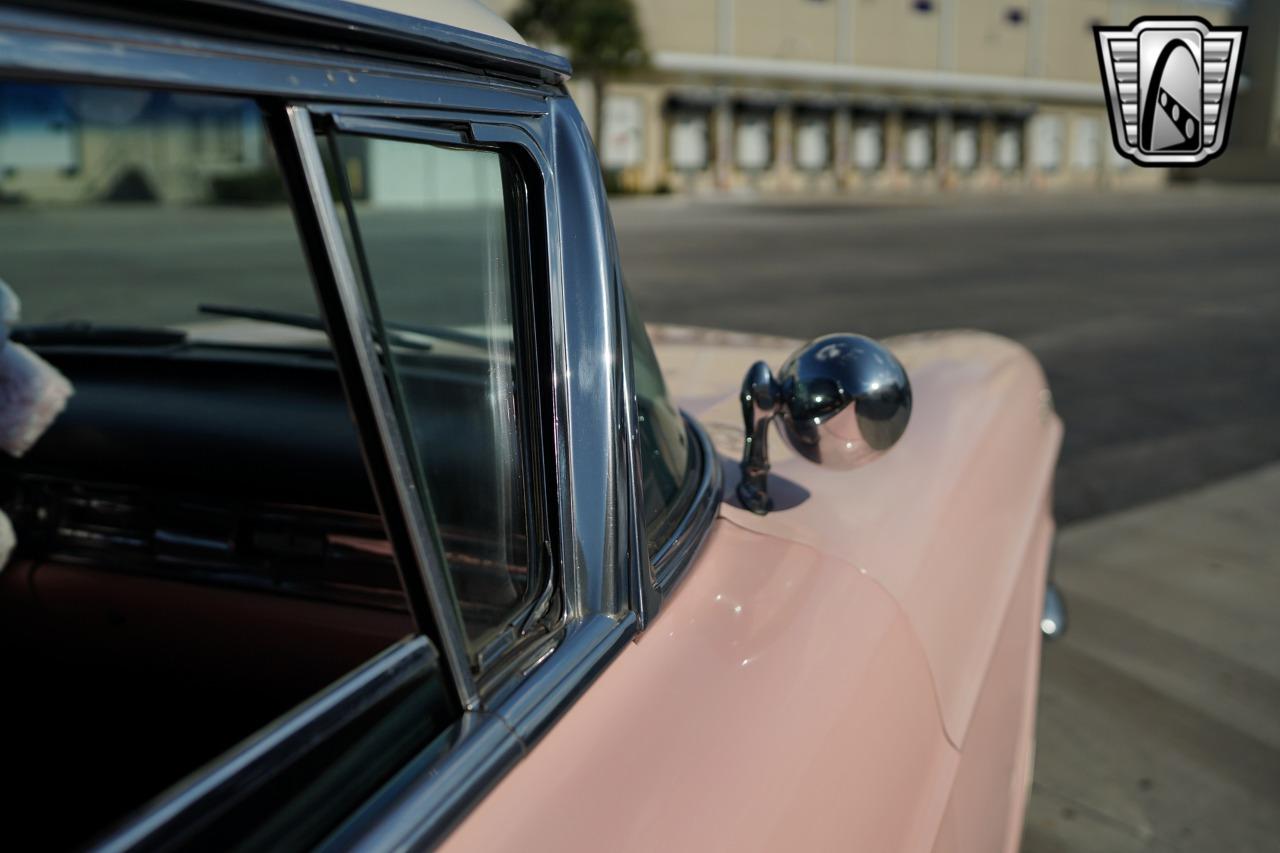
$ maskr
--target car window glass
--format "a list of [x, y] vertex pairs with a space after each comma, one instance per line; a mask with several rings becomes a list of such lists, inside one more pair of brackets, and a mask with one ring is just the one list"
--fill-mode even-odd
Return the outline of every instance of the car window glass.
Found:
[[322, 333], [200, 311], [202, 303], [316, 316], [315, 299], [278, 165], [256, 103], [244, 98], [97, 86], [0, 82], [0, 212], [5, 222], [5, 254], [0, 260], [0, 277], [22, 294], [25, 323], [92, 322], [96, 324], [181, 328], [202, 340], [252, 341], [255, 345], [298, 344], [326, 345]]
[[445, 559], [472, 650], [478, 649], [505, 628], [539, 590], [530, 582], [526, 488], [520, 436], [513, 312], [513, 273], [503, 159], [498, 152], [339, 133], [326, 140], [329, 168], [340, 161], [346, 193], [344, 222], [366, 280], [366, 294], [386, 328], [394, 388], [413, 439], [413, 450], [445, 552]]
[[[0, 375], [6, 430], [29, 408], [40, 427], [20, 459], [0, 452], [0, 509], [17, 542], [0, 559], [0, 666], [7, 679], [0, 728], [23, 733], [6, 751], [6, 768], [25, 782], [10, 797], [0, 848], [37, 836], [50, 848], [80, 847], [158, 795], [257, 733], [415, 633], [320, 316], [316, 295], [261, 107], [253, 99], [131, 88], [0, 81], [0, 274], [18, 300], [5, 299]], [[424, 647], [413, 694], [361, 707], [360, 732], [306, 743], [305, 769], [276, 789], [277, 806], [312, 783], [328, 785], [335, 761], [362, 768], [341, 778], [344, 800], [329, 811], [310, 811], [306, 837], [319, 839], [448, 719], [433, 659]], [[205, 835], [210, 848], [235, 849], [236, 838]], [[403, 701], [414, 705], [388, 729], [382, 722]], [[258, 774], [243, 796], [265, 791], [266, 777]], [[253, 812], [232, 830], [249, 831], [262, 812]], [[46, 795], [55, 790], [76, 809], [61, 808]]]

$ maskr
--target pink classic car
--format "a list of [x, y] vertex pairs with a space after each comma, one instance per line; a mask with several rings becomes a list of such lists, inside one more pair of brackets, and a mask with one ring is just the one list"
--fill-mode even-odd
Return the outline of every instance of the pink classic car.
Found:
[[1053, 529], [1049, 492], [1061, 432], [1041, 370], [1024, 348], [985, 333], [944, 331], [877, 342], [848, 333], [797, 341], [642, 323], [627, 298], [601, 175], [586, 128], [566, 90], [567, 62], [523, 43], [501, 20], [465, 0], [393, 4], [418, 16], [331, 0], [62, 3], [0, 3], [0, 300], [4, 334], [0, 349], [0, 653], [3, 657], [6, 805], [0, 843], [5, 849], [197, 850], [729, 850], [994, 851], [1016, 849], [1030, 779], [1041, 636], [1062, 630], [1064, 612], [1047, 576]]

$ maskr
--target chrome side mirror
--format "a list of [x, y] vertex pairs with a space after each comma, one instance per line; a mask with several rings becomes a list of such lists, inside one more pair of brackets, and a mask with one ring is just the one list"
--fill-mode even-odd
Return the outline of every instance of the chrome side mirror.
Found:
[[809, 461], [838, 470], [854, 469], [881, 456], [897, 442], [908, 425], [912, 403], [911, 388], [905, 369], [887, 349], [867, 337], [849, 334], [834, 334], [815, 339], [792, 354], [775, 377], [766, 362], [758, 361], [747, 372], [740, 395], [745, 426], [745, 443], [737, 494], [745, 507], [762, 516], [772, 508], [767, 482], [770, 466], [767, 447], [768, 424], [776, 418], [789, 445]]

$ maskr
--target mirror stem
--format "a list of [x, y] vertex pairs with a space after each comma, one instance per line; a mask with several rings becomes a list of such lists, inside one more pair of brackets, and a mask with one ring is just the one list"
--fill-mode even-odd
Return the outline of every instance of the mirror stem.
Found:
[[767, 482], [770, 465], [768, 457], [768, 427], [780, 403], [780, 389], [767, 363], [758, 360], [749, 370], [744, 380], [740, 397], [744, 421], [745, 438], [743, 458], [740, 464], [741, 476], [736, 492], [744, 507], [757, 514], [764, 515], [773, 507], [768, 493]]

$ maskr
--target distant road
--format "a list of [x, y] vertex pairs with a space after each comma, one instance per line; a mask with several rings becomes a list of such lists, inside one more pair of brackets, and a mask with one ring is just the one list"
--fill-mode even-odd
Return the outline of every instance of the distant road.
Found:
[[[1044, 361], [1067, 430], [1056, 490], [1059, 520], [1072, 521], [1143, 502], [1280, 459], [1280, 193], [1276, 190], [1169, 192], [1149, 195], [950, 197], [855, 204], [696, 202], [674, 198], [620, 199], [614, 205], [626, 276], [645, 319], [806, 337], [840, 329], [880, 336], [954, 326], [1001, 332], [1025, 343]], [[288, 209], [116, 206], [76, 209], [0, 207], [0, 274], [23, 298], [26, 319], [142, 324], [194, 322], [201, 301], [316, 313], [310, 280]], [[454, 214], [423, 225], [421, 218], [386, 215], [366, 222], [378, 276], [398, 278], [397, 298], [383, 300], [391, 314], [462, 323], [481, 310], [457, 258], [473, 257], [476, 228]], [[403, 240], [405, 229], [427, 231], [434, 239]]]
[[646, 319], [806, 337], [838, 329], [878, 336], [949, 327], [983, 328], [1019, 339], [1041, 357], [1067, 428], [1056, 496], [1059, 521], [1070, 521], [1114, 511], [1280, 459], [1280, 187], [1248, 190], [1183, 190], [1137, 195], [974, 197], [873, 202], [869, 204], [698, 202], [676, 199], [623, 199], [613, 204], [627, 280]]

